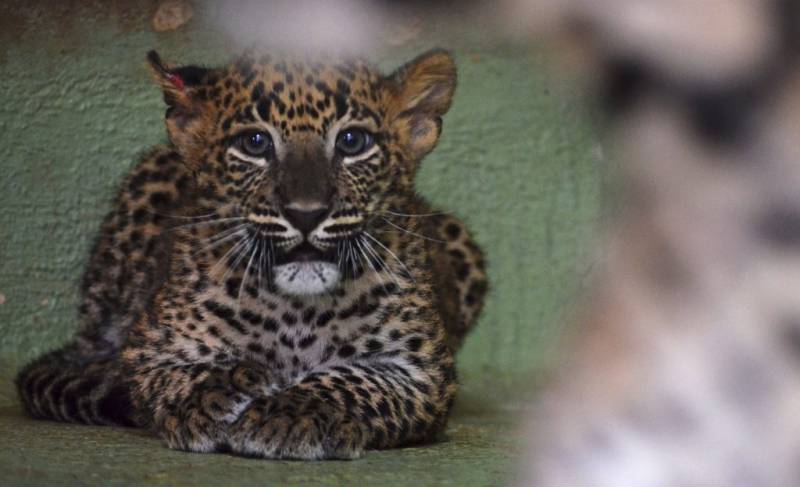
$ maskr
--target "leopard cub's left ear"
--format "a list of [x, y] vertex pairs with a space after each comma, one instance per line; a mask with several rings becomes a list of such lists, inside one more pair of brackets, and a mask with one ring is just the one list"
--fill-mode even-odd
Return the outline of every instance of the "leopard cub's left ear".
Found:
[[434, 50], [425, 53], [398, 69], [390, 78], [394, 85], [394, 98], [389, 115], [398, 132], [400, 138], [412, 157], [417, 160], [427, 154], [435, 147], [441, 131], [442, 117], [449, 109], [456, 85], [456, 65], [450, 54], [442, 50]]

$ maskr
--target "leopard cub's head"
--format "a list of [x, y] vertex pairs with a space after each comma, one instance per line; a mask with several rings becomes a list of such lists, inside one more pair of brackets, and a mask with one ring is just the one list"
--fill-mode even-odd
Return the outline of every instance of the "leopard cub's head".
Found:
[[265, 266], [275, 288], [289, 294], [317, 294], [331, 291], [345, 278], [346, 254], [353, 245], [372, 237], [369, 230], [385, 211], [413, 195], [413, 179], [420, 159], [433, 149], [441, 131], [441, 118], [448, 109], [455, 88], [456, 72], [452, 58], [441, 50], [422, 55], [386, 77], [365, 61], [261, 56], [248, 53], [223, 68], [174, 67], [163, 64], [155, 52], [148, 54], [151, 70], [162, 87], [167, 105], [166, 123], [170, 140], [196, 175], [200, 198], [221, 218], [233, 218], [244, 260]]

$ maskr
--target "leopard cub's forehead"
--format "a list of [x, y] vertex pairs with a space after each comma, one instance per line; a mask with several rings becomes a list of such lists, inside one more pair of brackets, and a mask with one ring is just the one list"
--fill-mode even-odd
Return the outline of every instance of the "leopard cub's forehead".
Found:
[[384, 115], [385, 93], [382, 74], [373, 66], [362, 60], [326, 60], [322, 58], [261, 57], [246, 56], [215, 72], [211, 78], [207, 95], [223, 111], [222, 128], [227, 130], [232, 124], [253, 122], [258, 119], [272, 124], [278, 129], [288, 133], [299, 131], [314, 131], [322, 134], [336, 121], [346, 116], [354, 120], [370, 120], [379, 126]]

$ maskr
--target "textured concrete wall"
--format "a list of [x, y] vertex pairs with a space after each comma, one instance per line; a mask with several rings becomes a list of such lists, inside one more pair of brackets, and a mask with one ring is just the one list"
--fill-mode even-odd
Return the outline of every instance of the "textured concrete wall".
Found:
[[[77, 284], [89, 245], [117, 182], [146, 147], [164, 140], [160, 91], [149, 82], [143, 63], [145, 51], [157, 47], [166, 59], [209, 63], [226, 58], [220, 36], [200, 21], [181, 31], [158, 34], [150, 30], [145, 12], [132, 12], [122, 7], [99, 7], [88, 2], [52, 2], [22, 9], [23, 2], [11, 2], [0, 15], [0, 196], [0, 364], [13, 365], [66, 340], [74, 329]], [[460, 85], [438, 149], [425, 161], [418, 187], [429, 199], [466, 217], [488, 254], [493, 291], [480, 325], [459, 357], [466, 380], [510, 378], [541, 365], [553, 347], [561, 311], [572, 296], [585, 266], [589, 239], [599, 215], [603, 169], [597, 156], [595, 135], [572, 107], [547, 91], [540, 59], [518, 49], [475, 40], [422, 40], [383, 54], [380, 64], [389, 67], [405, 56], [438, 43], [454, 49], [460, 68]]]

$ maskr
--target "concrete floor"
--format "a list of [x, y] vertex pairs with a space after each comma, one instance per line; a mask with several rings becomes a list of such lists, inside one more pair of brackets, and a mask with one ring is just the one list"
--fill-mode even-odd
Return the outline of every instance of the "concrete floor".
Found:
[[[120, 428], [82, 426], [33, 420], [23, 415], [17, 404], [9, 403], [0, 407], [0, 436], [3, 446], [0, 450], [0, 486], [102, 486], [129, 485], [165, 486], [236, 486], [240, 485], [299, 486], [341, 485], [409, 487], [438, 486], [489, 486], [506, 485], [513, 477], [519, 446], [513, 411], [485, 405], [485, 395], [479, 391], [464, 391], [442, 441], [429, 445], [392, 450], [368, 452], [362, 459], [354, 461], [302, 462], [250, 459], [220, 454], [194, 454], [169, 450], [159, 440], [140, 430]], [[11, 397], [7, 390], [3, 390], [5, 397]], [[5, 380], [3, 389], [11, 385]]]

